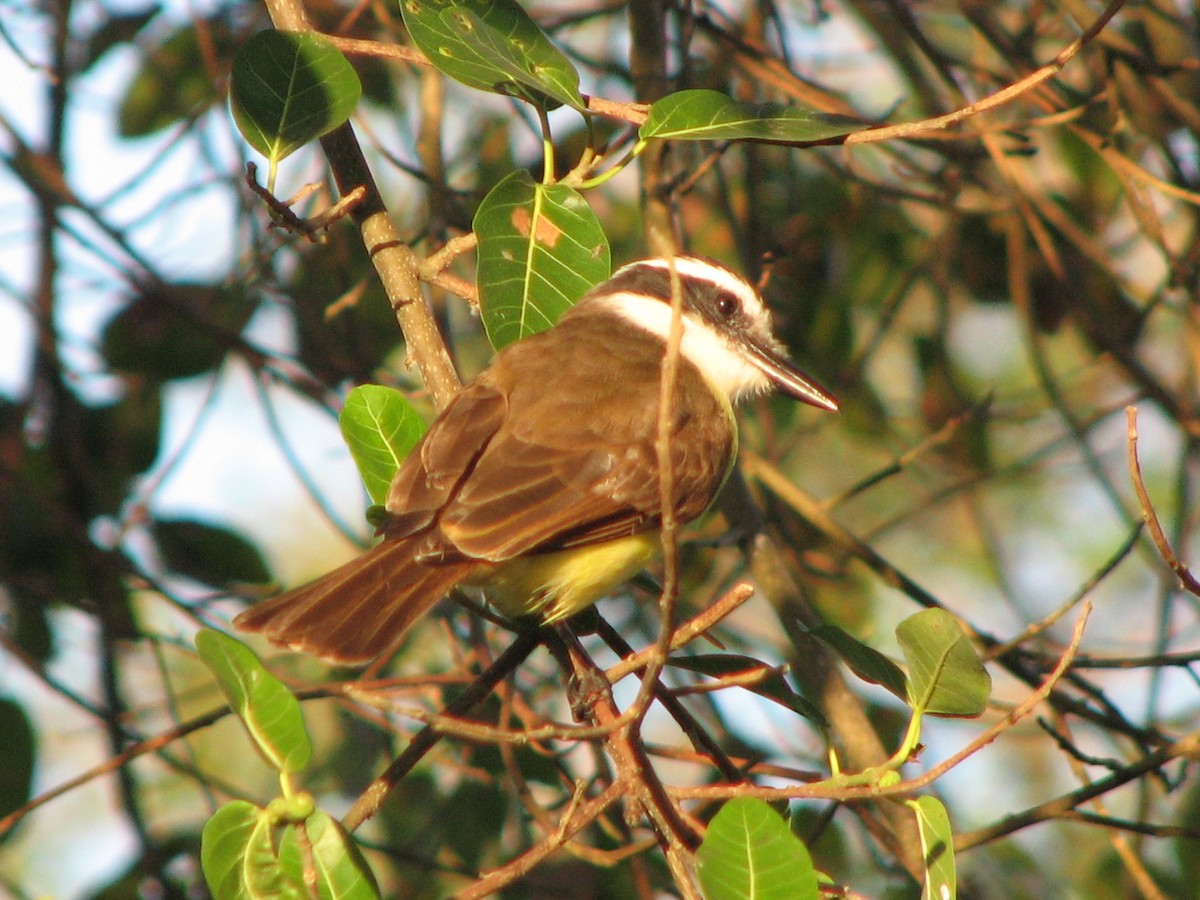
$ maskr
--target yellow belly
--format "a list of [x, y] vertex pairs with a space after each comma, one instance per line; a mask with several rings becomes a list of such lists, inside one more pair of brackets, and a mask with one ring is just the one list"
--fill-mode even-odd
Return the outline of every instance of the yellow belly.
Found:
[[659, 550], [659, 532], [657, 530], [596, 545], [554, 553], [533, 555], [512, 560], [479, 581], [476, 586], [486, 588], [489, 601], [507, 616], [540, 615], [547, 624], [562, 620], [586, 608], [637, 573]]

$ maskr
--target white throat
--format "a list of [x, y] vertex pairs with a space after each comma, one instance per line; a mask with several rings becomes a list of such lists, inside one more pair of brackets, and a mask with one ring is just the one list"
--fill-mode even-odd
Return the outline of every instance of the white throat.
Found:
[[[681, 354], [696, 367], [716, 391], [734, 401], [745, 395], [767, 391], [772, 383], [761, 370], [744, 359], [728, 340], [713, 328], [685, 314], [682, 316], [683, 332], [680, 347]], [[662, 339], [665, 347], [670, 332], [672, 313], [671, 305], [661, 300], [632, 292], [623, 291], [596, 298], [595, 302], [600, 303], [629, 322]]]

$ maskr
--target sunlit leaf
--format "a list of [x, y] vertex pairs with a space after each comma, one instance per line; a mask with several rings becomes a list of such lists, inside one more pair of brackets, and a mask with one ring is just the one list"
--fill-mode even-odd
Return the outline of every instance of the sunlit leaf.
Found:
[[393, 476], [403, 460], [425, 431], [425, 424], [405, 397], [397, 390], [379, 385], [361, 385], [350, 391], [339, 417], [339, 426], [371, 499], [376, 504], [385, 504]]
[[574, 67], [514, 0], [400, 0], [402, 16], [413, 42], [433, 65], [448, 76], [476, 89], [517, 96], [548, 109], [563, 104], [582, 110], [584, 102], [579, 90], [579, 76]]
[[239, 129], [247, 141], [273, 164], [285, 158], [302, 145], [323, 135], [345, 122], [354, 111], [361, 93], [361, 85], [353, 68], [339, 50], [325, 38], [315, 34], [266, 30], [255, 35], [238, 50], [234, 60], [230, 90], [232, 112]]
[[[304, 825], [311, 847], [319, 897], [325, 900], [375, 900], [380, 894], [373, 874], [357, 844], [341, 825], [322, 810], [317, 810], [305, 820]], [[299, 878], [303, 870], [303, 857], [298, 843], [296, 826], [288, 826], [281, 841], [279, 857], [285, 869], [294, 878]]]
[[953, 850], [953, 837], [947, 812], [943, 804], [935, 797], [926, 795], [907, 803], [915, 811], [922, 845], [925, 874], [925, 881], [922, 892], [922, 900], [956, 900], [956, 868]]
[[482, 319], [490, 340], [497, 349], [521, 338], [547, 329], [589, 289], [610, 275], [610, 256], [607, 238], [590, 207], [575, 190], [560, 184], [546, 186], [536, 182], [525, 171], [515, 172], [493, 188], [480, 204], [473, 223], [478, 238], [477, 269]]
[[908, 665], [908, 702], [917, 712], [939, 716], [967, 717], [980, 715], [984, 711], [991, 689], [991, 680], [979, 656], [954, 617], [942, 609], [926, 609], [902, 621], [895, 631]]
[[728, 800], [709, 824], [705, 838], [696, 853], [697, 871], [706, 900], [815, 900], [819, 896], [817, 876], [807, 850], [780, 815], [765, 802], [756, 798], [741, 797]]
[[707, 140], [743, 140], [805, 142], [821, 140], [861, 129], [860, 124], [819, 113], [809, 109], [771, 104], [755, 104], [739, 102], [717, 91], [693, 89], [672, 93], [655, 102], [639, 131], [640, 139]]
[[214, 900], [298, 900], [306, 896], [302, 883], [286, 872], [277, 855], [272, 840], [272, 820], [267, 811], [246, 801], [237, 800], [226, 804], [210, 818], [203, 829], [201, 843], [201, 864], [205, 879]]
[[213, 673], [231, 707], [241, 718], [255, 745], [272, 766], [284, 773], [294, 773], [304, 769], [311, 756], [311, 745], [298, 701], [284, 685], [263, 667], [255, 654], [235, 639], [214, 630], [205, 629], [196, 634], [195, 645], [202, 659]]

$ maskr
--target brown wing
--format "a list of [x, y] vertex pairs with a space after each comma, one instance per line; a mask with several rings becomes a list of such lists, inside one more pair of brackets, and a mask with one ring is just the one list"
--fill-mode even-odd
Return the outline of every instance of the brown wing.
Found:
[[463, 389], [434, 423], [413, 452], [403, 462], [390, 487], [386, 507], [390, 515], [383, 530], [386, 538], [395, 539], [413, 536], [433, 525], [444, 510], [451, 507], [462, 484], [469, 478], [481, 456], [504, 423], [508, 412], [508, 397], [481, 377]]
[[[413, 621], [434, 605], [450, 588], [490, 565], [519, 555], [587, 545], [657, 527], [661, 518], [655, 442], [660, 345], [650, 337], [644, 347], [633, 337], [629, 354], [619, 355], [595, 330], [575, 328], [568, 318], [543, 336], [527, 339], [500, 353], [490, 369], [454, 399], [398, 473], [387, 498], [390, 515], [381, 544], [319, 580], [252, 608], [235, 621], [240, 628], [263, 633], [276, 642], [345, 662], [365, 661], [389, 650]], [[680, 364], [680, 387], [673, 405], [674, 508], [682, 522], [699, 516], [718, 492], [734, 451], [735, 435], [729, 407], [711, 392], [693, 366]], [[607, 377], [591, 378], [574, 364], [574, 354], [591, 354]], [[654, 401], [638, 406], [628, 402], [639, 386]]]
[[[387, 536], [408, 534], [437, 522], [422, 542], [420, 557], [427, 560], [477, 559], [498, 562], [531, 552], [546, 552], [596, 543], [658, 527], [661, 513], [654, 438], [657, 426], [657, 387], [662, 345], [651, 336], [623, 339], [621, 355], [593, 328], [579, 329], [566, 320], [551, 331], [511, 346], [449, 407], [427, 435], [418, 458], [411, 458], [394, 482], [388, 506], [396, 511]], [[713, 394], [693, 366], [680, 366], [680, 383], [673, 406], [674, 507], [683, 522], [696, 517], [709, 505], [722, 484], [733, 453], [734, 431], [728, 405]], [[594, 364], [581, 373], [575, 355], [588, 354]], [[652, 402], [631, 406], [630, 395], [650, 396]]]

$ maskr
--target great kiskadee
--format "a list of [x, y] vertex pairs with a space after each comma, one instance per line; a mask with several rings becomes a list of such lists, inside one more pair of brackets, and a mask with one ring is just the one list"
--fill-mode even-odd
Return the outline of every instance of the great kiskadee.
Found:
[[705, 258], [681, 256], [633, 262], [585, 295], [551, 329], [509, 345], [446, 407], [399, 469], [390, 487], [379, 544], [318, 580], [253, 607], [236, 618], [235, 625], [292, 648], [343, 662], [365, 662], [395, 648], [405, 630], [456, 585], [482, 586], [490, 602], [507, 616], [536, 615], [552, 623], [582, 610], [640, 570], [658, 550], [662, 507], [657, 450], [660, 383], [671, 324], [674, 268], [681, 299], [682, 334], [675, 389], [669, 403], [672, 504], [677, 522], [693, 521], [709, 507], [725, 481], [737, 451], [737, 429], [731, 402], [773, 388], [813, 406], [836, 411], [836, 400], [788, 361], [770, 327], [770, 316], [756, 289], [730, 270]]

